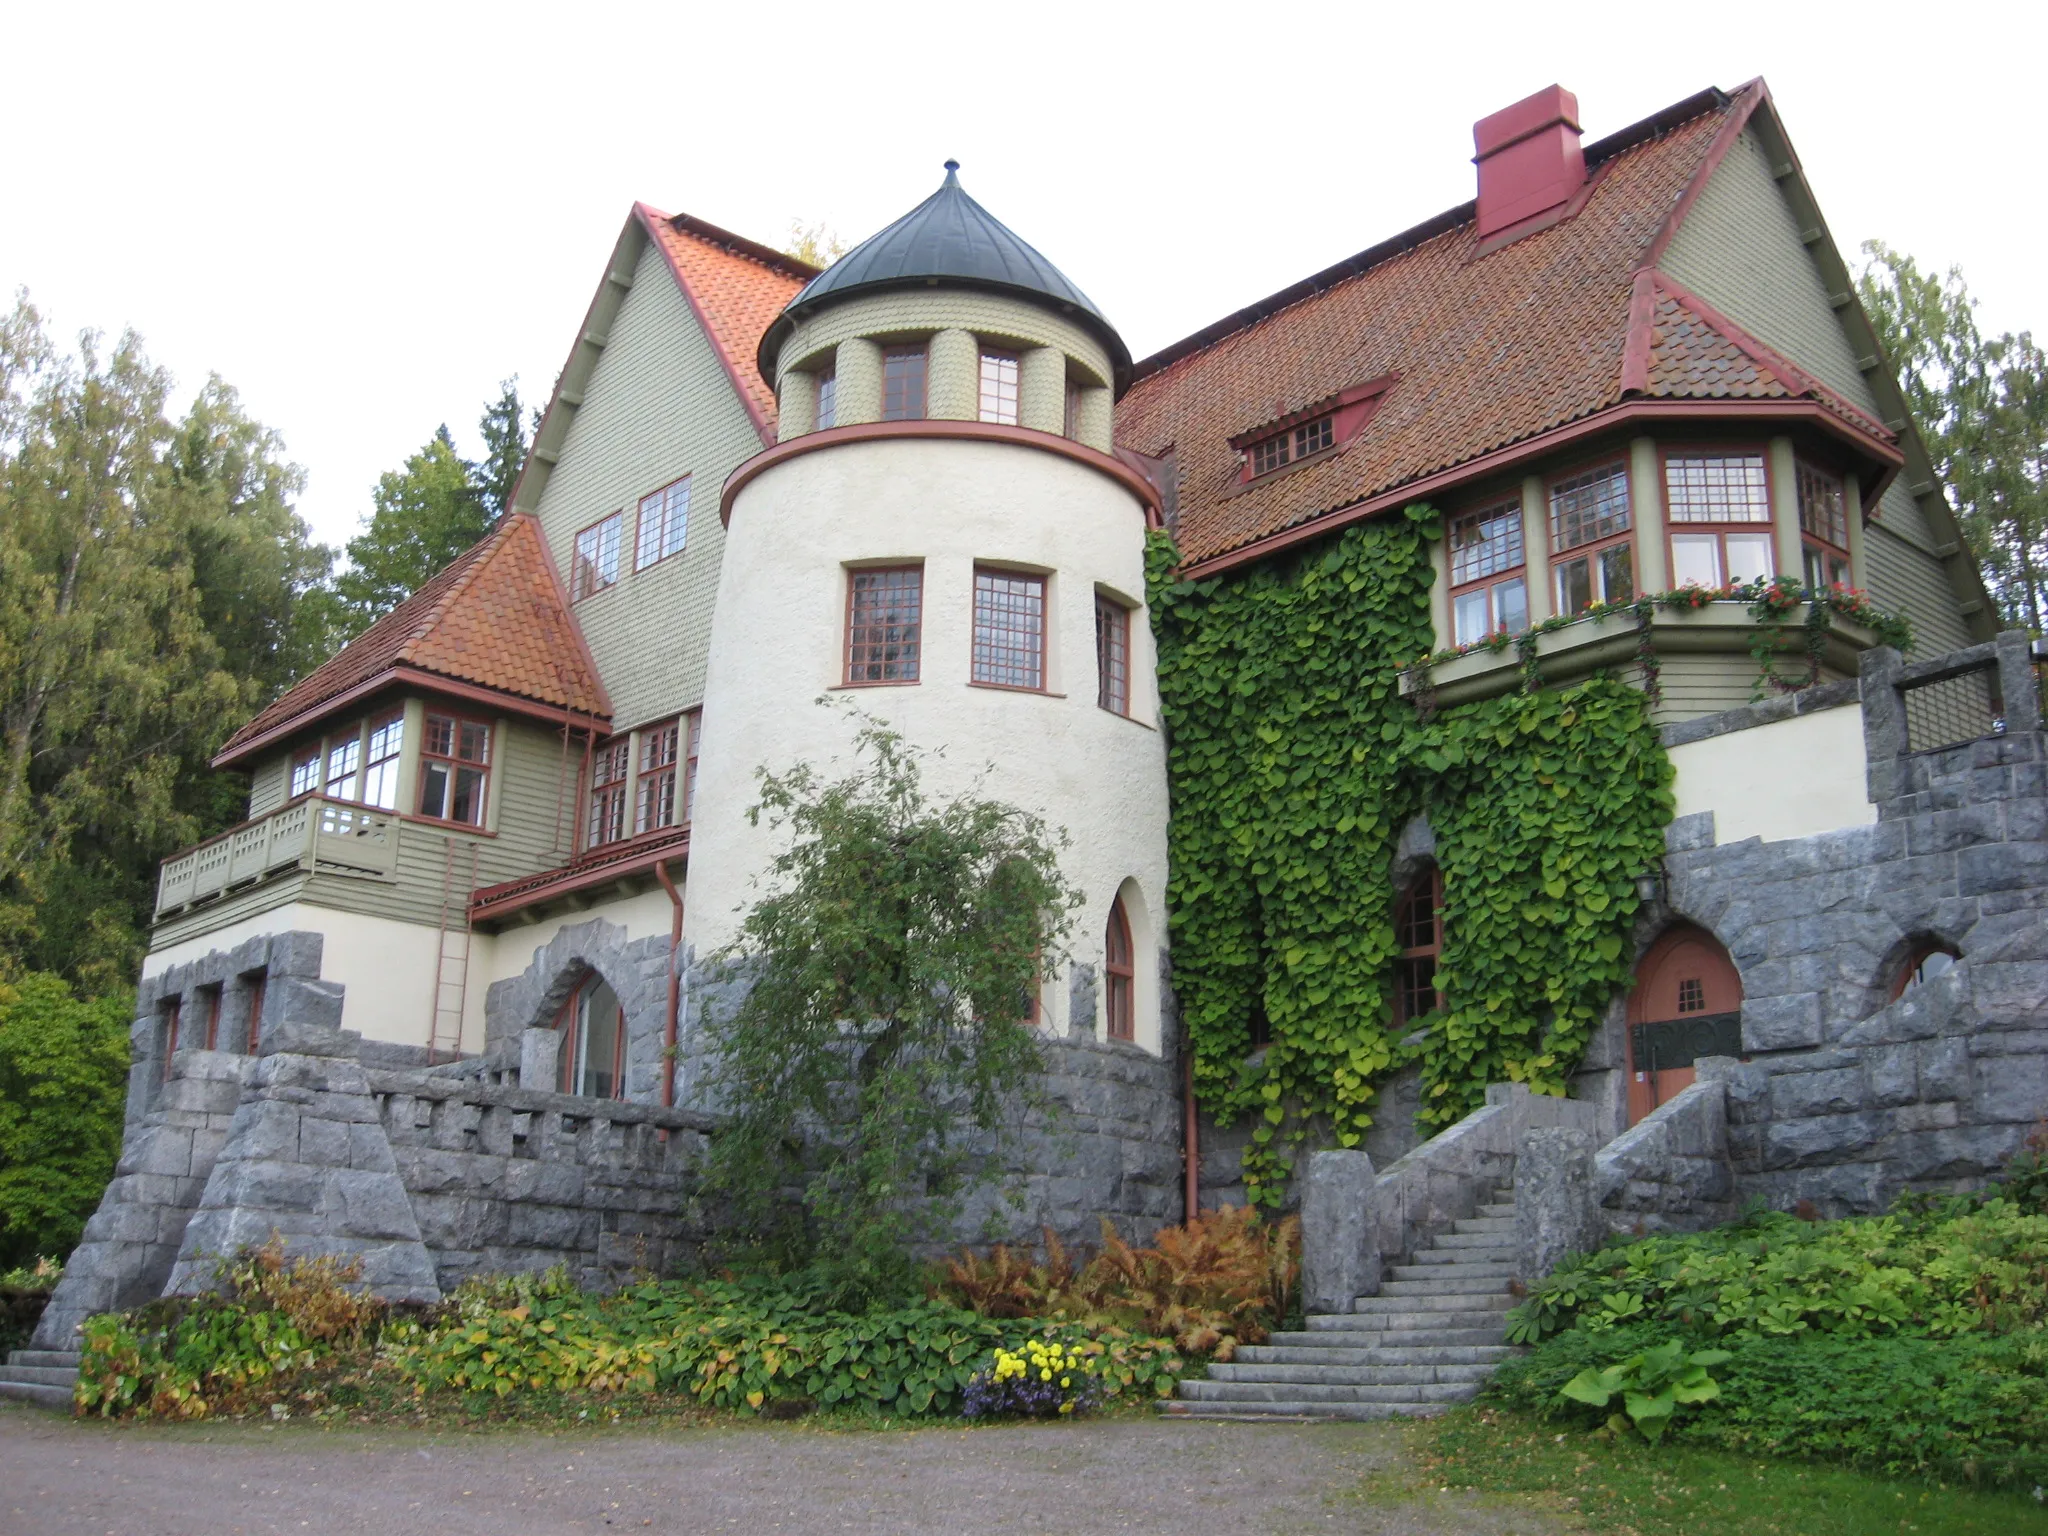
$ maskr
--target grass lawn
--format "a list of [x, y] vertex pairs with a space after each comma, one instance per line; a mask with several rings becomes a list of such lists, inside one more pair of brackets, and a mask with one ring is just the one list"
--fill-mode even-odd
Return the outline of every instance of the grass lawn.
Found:
[[1428, 1488], [1536, 1497], [1541, 1504], [1576, 1516], [1590, 1532], [1627, 1536], [1883, 1536], [1916, 1532], [1934, 1536], [2007, 1536], [2048, 1531], [2048, 1506], [2025, 1492], [1994, 1492], [1900, 1480], [1823, 1463], [1761, 1459], [1667, 1443], [1653, 1448], [1637, 1442], [1616, 1442], [1493, 1408], [1466, 1408], [1433, 1422], [1416, 1440], [1417, 1471], [1385, 1473], [1367, 1489], [1370, 1498]]

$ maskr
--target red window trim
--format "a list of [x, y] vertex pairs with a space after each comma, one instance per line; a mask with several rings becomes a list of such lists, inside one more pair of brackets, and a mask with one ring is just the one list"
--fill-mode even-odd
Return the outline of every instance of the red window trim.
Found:
[[[1557, 578], [1559, 563], [1593, 555], [1626, 542], [1630, 546], [1632, 582], [1639, 596], [1641, 588], [1640, 558], [1636, 553], [1639, 529], [1634, 502], [1635, 490], [1633, 469], [1628, 452], [1611, 452], [1588, 456], [1543, 478], [1543, 508], [1541, 527], [1546, 553], [1546, 570], [1551, 589], [1544, 596], [1552, 613], [1564, 616], [1562, 603], [1558, 601]], [[1627, 490], [1629, 527], [1624, 531], [1559, 550], [1553, 511], [1553, 494], [1557, 485], [1609, 466], [1621, 469]], [[1603, 593], [1597, 602], [1613, 601]]]
[[204, 1049], [212, 1052], [218, 1048], [218, 1039], [223, 1003], [224, 985], [218, 983], [198, 989], [205, 1010]]
[[172, 1073], [172, 1066], [178, 1050], [182, 1011], [182, 998], [173, 997], [164, 1009], [165, 1021], [165, 1043], [162, 1073], [162, 1080], [168, 1081]]
[[[1231, 493], [1256, 484], [1265, 484], [1275, 477], [1342, 452], [1355, 442], [1399, 379], [1390, 373], [1351, 387], [1277, 418], [1260, 424], [1231, 437], [1227, 442], [1240, 458], [1239, 475]], [[1332, 420], [1332, 444], [1258, 474], [1252, 473], [1252, 450], [1259, 444], [1325, 416]]]
[[[604, 739], [588, 748], [585, 761], [582, 829], [582, 851], [586, 853], [599, 848], [611, 848], [632, 836], [624, 809], [634, 782], [632, 732], [623, 732]], [[615, 794], [619, 810], [614, 821], [621, 829], [617, 836], [598, 839], [592, 836], [597, 818], [598, 795], [606, 794], [608, 805]], [[615, 751], [623, 746], [625, 750], [625, 770], [620, 776], [601, 785], [597, 782], [600, 757]]]
[[[1725, 535], [1732, 532], [1753, 535], [1760, 533], [1769, 536], [1772, 576], [1779, 576], [1777, 485], [1768, 445], [1744, 440], [1708, 440], [1696, 442], [1678, 441], [1658, 444], [1660, 487], [1663, 503], [1664, 540], [1668, 586], [1678, 588], [1675, 538], [1711, 534], [1719, 537], [1719, 560], [1723, 587], [1730, 583]], [[1759, 457], [1764, 464], [1766, 518], [1759, 521], [1676, 521], [1672, 514], [1669, 464], [1672, 457], [1718, 457]]]
[[[624, 522], [624, 507], [611, 513], [576, 531], [571, 540], [570, 555], [570, 598], [573, 605], [587, 601], [619, 586], [629, 565], [629, 555], [626, 542], [627, 532]], [[581, 557], [578, 547], [584, 535], [615, 519], [621, 523], [617, 567], [612, 580], [587, 592], [581, 591]]]
[[[684, 789], [681, 776], [687, 753], [685, 734], [689, 728], [687, 716], [681, 714], [662, 718], [639, 728], [633, 733], [637, 739], [631, 760], [632, 810], [633, 837], [687, 826], [682, 804]], [[643, 823], [649, 780], [658, 780], [664, 773], [671, 777], [669, 819], [666, 823]], [[665, 763], [647, 767], [648, 746], [656, 734], [672, 727], [676, 730], [675, 756]]]
[[[1402, 962], [1424, 959], [1440, 962], [1444, 939], [1444, 907], [1442, 874], [1440, 866], [1432, 864], [1409, 881], [1398, 895], [1395, 912], [1396, 926], [1396, 971], [1393, 1001], [1393, 1019], [1397, 1027], [1410, 1023], [1412, 1016], [1408, 1013], [1401, 971]], [[1404, 946], [1400, 944], [1399, 925], [1401, 916], [1426, 880], [1432, 908], [1432, 928], [1430, 942], [1417, 946]], [[1441, 989], [1434, 989], [1434, 1008], [1441, 1009], [1445, 1002]]]
[[[930, 403], [930, 348], [928, 342], [884, 346], [882, 356], [882, 421], [928, 420]], [[892, 358], [913, 356], [917, 356], [921, 361], [918, 380], [918, 396], [915, 410], [893, 416], [888, 414], [888, 365]]]
[[1480, 499], [1446, 516], [1443, 536], [1446, 577], [1454, 570], [1454, 552], [1451, 541], [1452, 529], [1460, 520], [1513, 508], [1521, 524], [1522, 561], [1482, 577], [1447, 586], [1450, 633], [1447, 639], [1453, 644], [1463, 644], [1456, 635], [1457, 599], [1475, 591], [1486, 591], [1489, 595], [1487, 637], [1501, 631], [1496, 627], [1490, 595], [1492, 588], [1519, 577], [1523, 582], [1525, 619], [1528, 624], [1535, 623], [1535, 606], [1528, 576], [1529, 541], [1526, 510], [1519, 489], [1512, 494]]
[[[846, 566], [846, 597], [842, 644], [842, 673], [838, 688], [859, 688], [915, 686], [921, 683], [925, 658], [922, 629], [925, 610], [922, 562]], [[918, 579], [917, 676], [908, 678], [880, 679], [856, 679], [851, 675], [854, 667], [853, 645], [856, 586], [856, 576], [915, 571]]]
[[[594, 971], [581, 979], [558, 1010], [555, 1027], [561, 1039], [558, 1055], [557, 1088], [562, 1094], [580, 1097], [598, 1097], [578, 1093], [573, 1078], [577, 1042], [581, 1031], [577, 1004], [586, 992], [605, 981]], [[615, 1028], [613, 1085], [609, 1101], [623, 1101], [626, 1096], [626, 1016], [621, 1003]]]
[[257, 1056], [261, 1036], [262, 1014], [267, 995], [267, 969], [246, 973], [242, 980], [249, 1000], [247, 1023], [245, 1034], [245, 1055]]
[[[1121, 718], [1130, 718], [1132, 705], [1132, 679], [1131, 608], [1114, 597], [1098, 591], [1095, 595], [1098, 707]], [[1110, 664], [1103, 647], [1102, 617], [1106, 609], [1114, 612], [1116, 625], [1121, 630], [1121, 703], [1109, 703]]]
[[[490, 817], [492, 782], [499, 752], [494, 723], [484, 718], [465, 715], [446, 708], [438, 708], [429, 703], [423, 712], [416, 778], [411, 803], [416, 809], [405, 819], [463, 829], [473, 833], [484, 833]], [[418, 810], [429, 762], [443, 762], [483, 768], [483, 785], [477, 820], [472, 823], [451, 818], [430, 816]], [[453, 721], [456, 725], [469, 724], [482, 727], [485, 732], [485, 761], [479, 764], [471, 760], [433, 753], [428, 750], [430, 720], [437, 716]], [[459, 728], [451, 739], [459, 747]]]
[[[1050, 574], [1042, 571], [987, 562], [975, 562], [972, 568], [972, 578], [970, 614], [969, 685], [1006, 691], [1044, 695], [1049, 693], [1048, 658], [1048, 632], [1053, 618]], [[1040, 680], [1037, 685], [1006, 683], [974, 676], [973, 631], [979, 623], [980, 578], [984, 573], [1033, 580], [1039, 584], [1039, 626], [1036, 669]]]
[[[666, 544], [670, 509], [666, 505], [666, 495], [677, 486], [692, 482], [694, 472], [685, 472], [654, 490], [635, 498], [632, 504], [635, 514], [633, 534], [634, 540], [633, 558], [631, 568], [634, 574], [651, 569], [669, 559], [682, 557], [687, 551], [686, 545], [669, 552], [657, 552], [652, 560], [641, 563], [640, 535], [642, 526], [641, 506], [650, 497], [660, 495], [664, 497], [661, 544]], [[691, 507], [685, 507], [685, 523], [694, 504], [694, 493]], [[622, 566], [623, 562], [623, 533], [622, 529]]]
[[[1109, 1040], [1135, 1041], [1135, 948], [1126, 911], [1120, 893], [1113, 901], [1105, 931], [1104, 974], [1105, 1034]], [[1124, 957], [1120, 964], [1114, 957], [1116, 942], [1120, 938]]]

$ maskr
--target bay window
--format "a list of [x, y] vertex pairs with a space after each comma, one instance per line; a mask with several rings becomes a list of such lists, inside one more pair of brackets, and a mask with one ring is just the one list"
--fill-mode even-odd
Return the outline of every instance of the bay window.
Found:
[[324, 793], [331, 798], [354, 800], [358, 796], [362, 740], [358, 729], [344, 738], [328, 740]]
[[1521, 505], [1517, 499], [1458, 515], [1451, 520], [1448, 532], [1454, 645], [1470, 645], [1496, 633], [1515, 633], [1528, 628], [1529, 612]]
[[396, 809], [399, 790], [398, 778], [404, 731], [404, 715], [399, 711], [370, 725], [363, 781], [362, 801], [366, 805], [386, 810]]
[[1802, 460], [1796, 463], [1797, 497], [1800, 517], [1805, 584], [1810, 588], [1853, 585], [1849, 553], [1849, 524], [1845, 488], [1841, 479]]
[[419, 814], [424, 817], [472, 826], [483, 826], [489, 763], [491, 730], [488, 723], [430, 712], [426, 717], [421, 756]]
[[1768, 477], [1762, 452], [1690, 452], [1665, 455], [1665, 474], [1673, 588], [1691, 586], [1715, 589], [1769, 580], [1775, 572]]
[[1635, 595], [1630, 491], [1626, 466], [1619, 461], [1579, 472], [1551, 483], [1549, 495], [1549, 525], [1557, 613], [1565, 615], [1577, 614], [1596, 604], [1631, 602]]
[[289, 798], [294, 799], [317, 792], [321, 787], [321, 767], [323, 751], [319, 742], [300, 750], [290, 763]]
[[585, 846], [587, 851], [621, 839], [625, 836], [625, 812], [631, 739], [622, 737], [598, 746], [591, 759], [592, 769]]

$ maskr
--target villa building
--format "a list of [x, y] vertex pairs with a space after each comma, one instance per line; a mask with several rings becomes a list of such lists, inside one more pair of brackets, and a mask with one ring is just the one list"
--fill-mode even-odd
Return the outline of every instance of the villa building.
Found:
[[[1667, 1199], [1698, 1217], [1746, 1191], [1866, 1208], [1903, 1185], [1982, 1172], [2048, 1101], [2047, 1055], [1963, 1046], [2039, 1009], [1943, 974], [2035, 942], [2048, 868], [2032, 653], [1996, 617], [1770, 95], [1762, 83], [1695, 95], [1607, 138], [1583, 144], [1574, 97], [1552, 87], [1477, 123], [1477, 196], [1138, 361], [1083, 291], [966, 194], [952, 165], [932, 197], [822, 271], [696, 218], [635, 205], [606, 260], [507, 513], [485, 540], [231, 736], [216, 761], [249, 774], [248, 820], [164, 864], [136, 1028], [129, 1154], [46, 1326], [177, 1284], [202, 1253], [265, 1231], [387, 1256], [392, 1293], [425, 1294], [476, 1268], [567, 1259], [590, 1274], [680, 1253], [678, 1148], [701, 1130], [699, 1023], [717, 985], [703, 962], [731, 940], [775, 846], [746, 816], [760, 768], [844, 767], [860, 713], [928, 748], [935, 794], [976, 786], [1065, 828], [1079, 909], [1071, 952], [1035, 1004], [1073, 1136], [1036, 1144], [1026, 1218], [1086, 1236], [1101, 1212], [1142, 1231], [1234, 1191], [1232, 1143], [1198, 1127], [1175, 1016], [1167, 935], [1168, 753], [1144, 574], [1148, 534], [1166, 529], [1193, 579], [1295, 558], [1350, 526], [1426, 502], [1442, 513], [1431, 599], [1436, 651], [1402, 686], [1441, 705], [1658, 662], [1656, 717], [1677, 776], [1669, 859], [1648, 881], [1639, 978], [1575, 1079], [1603, 1142], [1676, 1100], [1704, 1060], [1727, 1062], [1719, 1184]], [[1755, 705], [1754, 619], [1740, 599], [1635, 620], [1606, 605], [1775, 577], [1860, 589], [1915, 636], [1903, 659], [1864, 625], [1830, 611], [1807, 688]], [[247, 1146], [272, 1052], [337, 1063], [319, 1088], [387, 1137], [347, 1174], [396, 1201], [383, 1222], [352, 1229], [356, 1185], [264, 1183], [282, 1153]], [[1424, 989], [1443, 923], [1423, 827], [1402, 846], [1404, 964]], [[1850, 1038], [1925, 1003], [1937, 979], [1947, 1025]], [[1415, 1146], [1414, 1125], [1390, 1114], [1372, 1149], [1383, 1163]]]

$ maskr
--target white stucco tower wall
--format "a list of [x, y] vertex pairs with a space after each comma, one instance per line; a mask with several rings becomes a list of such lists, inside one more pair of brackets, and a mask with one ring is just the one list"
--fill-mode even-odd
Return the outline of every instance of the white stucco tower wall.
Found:
[[[1145, 485], [1114, 459], [1053, 435], [966, 423], [899, 422], [839, 428], [783, 443], [735, 473], [712, 637], [689, 872], [686, 941], [702, 956], [730, 941], [780, 843], [767, 826], [748, 825], [761, 766], [781, 773], [802, 760], [835, 777], [852, 767], [853, 707], [892, 727], [923, 752], [927, 789], [936, 800], [973, 793], [1024, 807], [1068, 835], [1062, 870], [1084, 899], [1071, 934], [1069, 959], [1042, 991], [1042, 1022], [1052, 1031], [1104, 1032], [1103, 987], [1093, 987], [1094, 1018], [1070, 1019], [1074, 962], [1102, 976], [1106, 923], [1120, 891], [1133, 934], [1135, 1043], [1159, 1050], [1167, 791], [1151, 631], [1144, 603]], [[922, 660], [916, 684], [845, 686], [849, 573], [872, 565], [923, 566]], [[970, 679], [976, 565], [1043, 574], [1047, 588], [1046, 689], [1039, 693], [975, 685]], [[1130, 609], [1132, 701], [1128, 717], [1099, 706], [1095, 625], [1098, 592]]]

